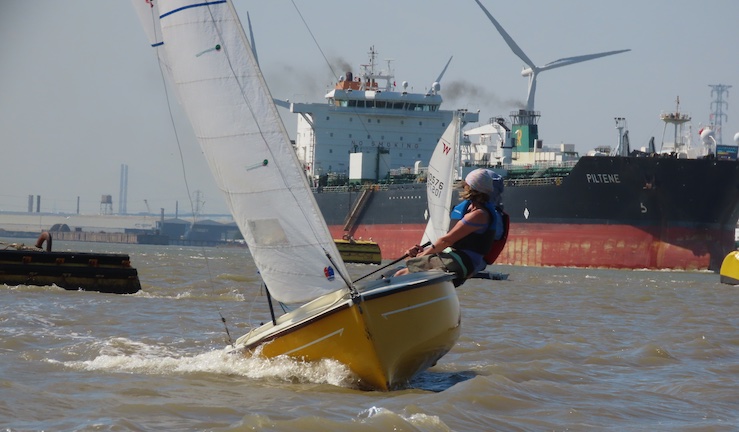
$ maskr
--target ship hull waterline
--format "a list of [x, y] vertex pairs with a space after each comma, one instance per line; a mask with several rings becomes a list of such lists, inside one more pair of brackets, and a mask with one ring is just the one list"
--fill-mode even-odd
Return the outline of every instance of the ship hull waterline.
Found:
[[[718, 270], [727, 250], [732, 249], [734, 244], [734, 231], [716, 228], [662, 227], [639, 227], [617, 224], [543, 223], [512, 223], [507, 243], [495, 264], [527, 266], [562, 266], [592, 268], [637, 269]], [[417, 243], [425, 228], [425, 224], [387, 224], [383, 225], [359, 225], [355, 235], [375, 240], [382, 247], [385, 258], [390, 259], [402, 256], [409, 247]], [[342, 225], [329, 226], [332, 234], [336, 235], [344, 229]]]
[[433, 365], [454, 346], [461, 329], [461, 311], [456, 291], [451, 281], [452, 275], [437, 270], [369, 282], [361, 289], [359, 299], [351, 299], [344, 293], [331, 293], [278, 318], [275, 325], [271, 322], [256, 329], [238, 340], [236, 346], [248, 353], [256, 353], [267, 358], [285, 355], [306, 361], [333, 359], [347, 366], [359, 379], [359, 388], [387, 391], [403, 385], [415, 375]]
[[[648, 269], [719, 270], [722, 260], [734, 247], [734, 233], [739, 215], [739, 164], [735, 161], [708, 159], [680, 159], [668, 157], [597, 157], [581, 157], [571, 168], [533, 166], [507, 172], [502, 205], [511, 218], [509, 240], [497, 263], [530, 266], [558, 266]], [[425, 183], [375, 185], [364, 205], [354, 210], [363, 190], [317, 189], [314, 195], [334, 237], [349, 234], [356, 239], [369, 239], [379, 243], [385, 259], [397, 258], [416, 242], [426, 225], [427, 204]]]

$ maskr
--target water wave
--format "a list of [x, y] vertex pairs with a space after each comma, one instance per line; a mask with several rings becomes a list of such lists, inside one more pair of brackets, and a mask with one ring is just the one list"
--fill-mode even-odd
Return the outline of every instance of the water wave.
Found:
[[67, 367], [78, 370], [115, 372], [159, 375], [182, 374], [195, 374], [199, 373], [245, 377], [258, 380], [274, 380], [295, 383], [330, 384], [336, 386], [353, 386], [357, 379], [345, 365], [333, 360], [324, 360], [316, 362], [306, 362], [287, 357], [263, 358], [258, 351], [252, 354], [233, 353], [230, 348], [219, 349], [188, 355], [180, 355], [171, 347], [154, 345], [122, 338], [114, 338], [105, 342], [99, 349], [99, 354], [90, 360], [74, 360], [61, 362]]

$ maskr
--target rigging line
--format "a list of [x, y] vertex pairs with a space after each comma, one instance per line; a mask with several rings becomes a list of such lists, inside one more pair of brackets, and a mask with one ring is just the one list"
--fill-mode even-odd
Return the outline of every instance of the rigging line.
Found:
[[336, 72], [334, 70], [321, 47], [307, 23], [302, 14], [296, 5], [294, 0], [291, 1], [296, 11], [301, 19], [314, 42], [316, 46], [320, 52], [335, 79], [337, 78]]
[[[297, 13], [311, 37], [329, 69], [335, 80], [338, 80], [337, 74], [326, 56], [321, 46], [318, 42], [310, 27], [304, 17], [294, 0], [291, 1]], [[350, 292], [356, 293], [356, 287], [351, 283], [351, 279], [340, 273], [340, 275], [346, 284]], [[336, 266], [332, 258], [328, 252], [324, 250], [325, 253], [332, 265], [336, 268]], [[359, 123], [367, 134], [369, 135], [369, 131], [364, 123], [360, 121]], [[355, 107], [352, 111], [356, 118], [362, 120]]]
[[338, 268], [330, 254], [324, 248], [324, 253], [331, 264], [336, 268], [338, 273], [348, 287], [353, 297], [359, 296], [357, 288], [352, 284], [350, 279], [345, 275], [341, 272], [338, 271]]
[[[172, 108], [171, 101], [167, 87], [165, 74], [163, 67], [164, 61], [160, 55], [160, 48], [161, 44], [157, 44], [155, 48], [159, 68], [170, 120], [173, 132], [177, 146], [180, 158], [183, 179], [191, 209], [191, 213], [193, 216], [193, 226], [197, 218], [188, 180], [186, 167], [180, 139], [177, 129]], [[206, 269], [210, 283], [211, 292], [215, 292], [213, 285], [214, 280], [210, 266], [210, 261], [205, 246], [201, 246], [201, 252], [204, 258]], [[220, 306], [218, 306], [218, 312], [225, 329], [229, 342], [233, 347], [233, 342], [227, 325], [226, 320], [221, 312]], [[154, 10], [152, 7], [152, 27], [156, 30], [158, 17], [154, 14]], [[154, 30], [153, 34], [157, 34]]]
[[[194, 205], [191, 194], [187, 174], [182, 148], [179, 136], [176, 126], [172, 109], [170, 97], [167, 88], [165, 74], [162, 67], [163, 60], [160, 56], [160, 52], [157, 47], [156, 51], [159, 68], [168, 109], [168, 112], [179, 154], [184, 183], [190, 204], [193, 217], [195, 217]], [[152, 12], [152, 20], [156, 19]], [[153, 25], [157, 25], [155, 21]]]
[[[212, 8], [213, 4], [205, 4], [210, 15], [213, 27], [222, 43], [223, 51], [226, 60], [232, 73], [232, 76], [239, 88], [242, 99], [254, 119], [256, 117], [255, 110], [246, 95], [246, 91], [235, 70], [230, 56], [227, 44], [223, 43], [224, 39], [221, 29], [217, 24]], [[271, 101], [272, 97], [259, 65], [255, 63], [253, 67], [264, 84], [264, 89]], [[250, 45], [244, 31], [243, 27], [239, 27], [241, 36], [246, 46]], [[238, 16], [233, 3], [229, 2], [227, 4], [234, 18]], [[266, 138], [260, 124], [255, 122], [257, 128], [262, 139], [266, 141]], [[285, 189], [291, 194], [297, 203], [297, 197], [293, 189], [286, 186]], [[314, 235], [314, 238], [318, 239], [318, 234], [315, 230], [312, 223], [310, 227]], [[305, 209], [301, 206], [296, 206], [306, 217], [308, 219]], [[267, 150], [275, 161], [273, 150], [267, 146]], [[280, 121], [281, 128], [287, 138], [287, 133], [285, 129], [284, 124]], [[279, 164], [274, 164], [275, 168], [282, 173], [282, 169]], [[308, 187], [307, 177], [303, 176], [302, 178]], [[297, 163], [297, 154], [293, 154]], [[251, 52], [252, 60], [256, 61]], [[273, 103], [272, 109], [277, 110]], [[281, 179], [286, 177], [281, 174]], [[279, 113], [275, 113], [279, 118]], [[228, 195], [230, 200], [230, 194], [226, 194]]]
[[[296, 4], [294, 0], [290, 0], [311, 37], [322, 56], [332, 74], [335, 81], [338, 81], [338, 76], [325, 54], [304, 17]], [[357, 119], [362, 119], [356, 108], [351, 110]], [[360, 121], [359, 123], [367, 134], [369, 134], [369, 131], [367, 127], [364, 123]]]

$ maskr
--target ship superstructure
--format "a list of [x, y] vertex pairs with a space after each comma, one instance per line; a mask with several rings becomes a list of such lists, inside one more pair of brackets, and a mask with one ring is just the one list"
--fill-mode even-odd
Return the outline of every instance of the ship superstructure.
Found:
[[[376, 181], [387, 177], [394, 168], [412, 170], [421, 165], [426, 165], [439, 138], [451, 121], [455, 111], [439, 109], [442, 103], [440, 77], [424, 92], [409, 91], [409, 84], [403, 81], [398, 88], [389, 60], [386, 70], [378, 70], [376, 63], [377, 52], [372, 47], [369, 52], [369, 63], [362, 66], [362, 72], [356, 75], [350, 71], [340, 78], [335, 87], [325, 95], [326, 103], [291, 103], [290, 111], [297, 114], [296, 150], [299, 158], [304, 164], [308, 177], [318, 183], [329, 176], [336, 176], [357, 181]], [[463, 122], [477, 122], [479, 117], [477, 113], [464, 112]]]

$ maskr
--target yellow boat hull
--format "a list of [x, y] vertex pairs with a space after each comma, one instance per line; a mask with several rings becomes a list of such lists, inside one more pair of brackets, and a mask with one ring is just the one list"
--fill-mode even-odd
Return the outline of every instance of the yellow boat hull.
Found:
[[359, 378], [361, 387], [383, 390], [388, 390], [403, 385], [416, 374], [430, 367], [453, 347], [460, 334], [461, 314], [458, 297], [451, 281], [452, 276], [441, 272], [425, 272], [371, 282], [360, 291], [360, 296], [353, 299], [341, 292], [326, 295], [277, 319], [276, 324], [265, 324], [239, 339], [236, 344], [249, 352], [261, 347], [261, 354], [268, 358], [285, 355], [309, 361], [324, 359], [334, 359], [348, 366]]
[[720, 270], [720, 279], [721, 283], [729, 284], [734, 285], [739, 285], [739, 251], [732, 251], [725, 257], [722, 263]]

